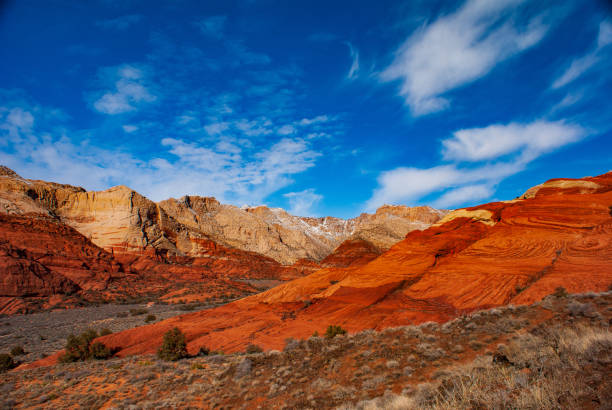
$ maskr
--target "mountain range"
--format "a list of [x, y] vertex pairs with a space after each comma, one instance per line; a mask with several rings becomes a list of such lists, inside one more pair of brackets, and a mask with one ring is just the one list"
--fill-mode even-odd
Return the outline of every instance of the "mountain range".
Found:
[[123, 300], [136, 297], [169, 301], [202, 300], [214, 298], [234, 298], [257, 292], [263, 287], [303, 276], [325, 266], [346, 266], [371, 260], [416, 229], [424, 229], [437, 221], [448, 212], [425, 207], [384, 206], [373, 213], [346, 220], [331, 217], [319, 218], [293, 216], [281, 209], [262, 206], [248, 208], [222, 204], [212, 197], [185, 196], [156, 203], [125, 186], [117, 186], [104, 191], [92, 192], [79, 187], [23, 178], [8, 168], [0, 167], [0, 254], [3, 277], [0, 293], [0, 314], [73, 305], [85, 302]]

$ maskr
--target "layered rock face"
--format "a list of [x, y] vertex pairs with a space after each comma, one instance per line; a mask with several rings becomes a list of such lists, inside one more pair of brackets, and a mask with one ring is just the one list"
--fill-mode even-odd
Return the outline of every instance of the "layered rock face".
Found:
[[111, 255], [93, 244], [75, 230], [50, 217], [43, 216], [29, 217], [0, 214], [0, 313], [6, 314], [20, 312], [28, 307], [17, 298], [23, 297], [46, 298], [57, 294], [70, 295], [82, 291], [103, 291], [113, 279], [122, 276], [121, 267]]
[[170, 199], [157, 204], [125, 186], [117, 186], [104, 191], [90, 192], [78, 187], [24, 179], [5, 167], [0, 174], [0, 212], [21, 215], [34, 213], [55, 216], [81, 233], [98, 246], [114, 253], [148, 253], [154, 255], [209, 257], [209, 241], [223, 246], [260, 254], [286, 265], [292, 264], [301, 259], [320, 261], [332, 253], [343, 241], [359, 239], [369, 242], [380, 250], [386, 250], [412, 230], [427, 228], [448, 212], [425, 207], [384, 206], [374, 214], [363, 214], [356, 218], [345, 220], [331, 217], [315, 218], [292, 216], [282, 209], [265, 207], [243, 208], [221, 204], [214, 198], [187, 196], [178, 200]]
[[221, 204], [213, 198], [206, 198], [194, 196], [186, 196], [177, 200], [171, 199], [160, 202], [159, 206], [180, 223], [205, 233], [219, 243], [240, 249], [266, 255], [284, 264], [292, 264], [301, 259], [321, 261], [344, 241], [359, 239], [369, 242], [381, 250], [386, 250], [395, 243], [403, 239], [408, 232], [417, 229], [424, 229], [436, 222], [448, 212], [427, 207], [383, 206], [374, 214], [362, 214], [356, 218], [345, 220], [333, 217], [317, 218], [294, 216], [279, 208], [269, 208], [264, 206], [244, 208]]
[[[255, 292], [255, 288], [235, 280], [290, 280], [312, 273], [321, 267], [344, 266], [365, 263], [395, 242], [403, 238], [409, 230], [425, 228], [446, 213], [429, 208], [383, 207], [375, 215], [365, 214], [347, 221], [336, 218], [313, 218], [295, 217], [280, 209], [261, 207], [244, 209], [221, 204], [213, 198], [184, 197], [180, 200], [171, 199], [157, 204], [125, 186], [119, 186], [98, 192], [89, 192], [79, 187], [42, 181], [24, 179], [6, 167], [0, 167], [0, 214], [4, 217], [0, 233], [5, 235], [5, 247], [1, 251], [0, 269], [3, 286], [0, 290], [0, 298], [37, 297], [88, 291], [99, 292], [92, 298], [109, 300], [121, 296], [155, 295], [162, 297], [179, 294], [200, 299], [220, 294], [244, 295]], [[91, 262], [91, 252], [103, 255], [108, 266]], [[46, 249], [51, 265], [40, 262], [41, 246]], [[108, 272], [126, 272], [109, 284]], [[212, 286], [188, 286], [189, 281], [196, 284], [218, 284], [218, 290]], [[56, 268], [63, 263], [87, 268]], [[11, 298], [5, 305], [17, 306]]]
[[423, 231], [414, 231], [388, 251], [367, 263], [343, 268], [327, 268], [264, 292], [209, 311], [203, 311], [105, 337], [103, 342], [120, 350], [120, 355], [151, 353], [160, 345], [163, 334], [175, 325], [186, 333], [189, 350], [195, 353], [201, 346], [237, 352], [251, 342], [272, 350], [282, 348], [287, 337], [307, 338], [315, 331], [321, 333], [330, 324], [340, 325], [352, 332], [370, 328], [379, 329], [434, 320], [441, 322], [474, 310], [508, 304], [527, 304], [540, 299], [562, 286], [570, 292], [604, 291], [610, 289], [612, 278], [612, 172], [598, 177], [575, 180], [553, 180], [527, 192], [523, 199], [491, 203], [450, 213], [435, 225]]

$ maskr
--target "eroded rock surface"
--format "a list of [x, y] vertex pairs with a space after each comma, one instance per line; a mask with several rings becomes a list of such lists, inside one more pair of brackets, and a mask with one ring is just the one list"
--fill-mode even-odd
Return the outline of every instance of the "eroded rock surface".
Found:
[[[587, 178], [558, 186], [542, 188], [526, 199], [485, 204], [458, 212], [439, 225], [409, 233], [406, 238], [378, 257], [363, 265], [324, 269], [270, 290], [209, 311], [200, 312], [110, 336], [106, 341], [125, 355], [154, 352], [161, 342], [163, 333], [176, 325], [187, 334], [189, 350], [195, 352], [201, 346], [228, 351], [241, 351], [248, 343], [255, 343], [269, 349], [280, 349], [287, 337], [304, 338], [317, 331], [321, 334], [329, 324], [340, 325], [352, 332], [368, 329], [380, 329], [429, 321], [442, 322], [475, 310], [510, 304], [528, 304], [543, 298], [561, 285], [571, 293], [608, 290], [612, 283], [612, 172], [595, 178]], [[587, 191], [575, 187], [583, 182], [592, 187]]]

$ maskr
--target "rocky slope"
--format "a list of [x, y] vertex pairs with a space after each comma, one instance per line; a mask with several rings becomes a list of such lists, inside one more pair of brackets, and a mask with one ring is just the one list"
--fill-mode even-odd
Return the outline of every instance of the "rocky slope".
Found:
[[185, 225], [205, 233], [218, 242], [233, 247], [266, 255], [284, 264], [292, 264], [301, 259], [319, 261], [326, 257], [345, 240], [361, 239], [369, 242], [381, 250], [386, 250], [412, 230], [426, 228], [440, 219], [447, 212], [427, 207], [383, 206], [374, 214], [363, 213], [358, 217], [346, 220], [332, 217], [317, 218], [293, 216], [282, 209], [262, 206], [250, 208], [240, 208], [230, 205], [220, 204], [216, 199], [193, 196], [186, 196], [177, 200], [171, 199], [160, 202], [159, 206], [175, 219]]
[[612, 335], [610, 331], [612, 293], [550, 296], [532, 306], [510, 306], [475, 312], [441, 325], [434, 323], [394, 328], [379, 332], [370, 330], [333, 338], [310, 337], [306, 340], [288, 340], [283, 350], [260, 353], [240, 353], [183, 359], [177, 362], [165, 362], [150, 355], [66, 364], [29, 370], [17, 369], [0, 375], [0, 408], [143, 408], [350, 409], [609, 409], [612, 402]]
[[157, 256], [182, 256], [199, 257], [208, 255], [210, 241], [223, 246], [260, 254], [287, 265], [302, 259], [320, 261], [330, 254], [345, 240], [361, 239], [371, 243], [380, 250], [386, 250], [412, 230], [426, 228], [440, 219], [447, 212], [425, 207], [384, 206], [374, 214], [363, 214], [354, 219], [296, 217], [281, 209], [264, 207], [244, 208], [221, 204], [216, 199], [191, 196], [163, 201], [157, 204], [125, 186], [117, 186], [104, 191], [89, 192], [79, 187], [24, 179], [6, 167], [0, 170], [0, 213], [17, 215], [40, 214], [56, 217], [88, 238], [96, 245], [115, 254], [147, 254]]
[[[429, 208], [383, 207], [374, 215], [364, 214], [348, 222], [335, 218], [305, 218], [292, 216], [282, 210], [263, 207], [243, 209], [221, 204], [213, 198], [190, 197], [156, 203], [122, 185], [104, 191], [90, 192], [78, 187], [22, 178], [7, 167], [0, 167], [0, 272], [0, 313], [12, 313], [25, 309], [22, 297], [47, 297], [89, 292], [87, 300], [108, 300], [114, 298], [145, 296], [167, 300], [202, 300], [223, 295], [245, 296], [259, 288], [235, 280], [259, 280], [269, 284], [301, 277], [322, 267], [345, 266], [368, 261], [413, 229], [420, 229], [437, 221], [445, 212]], [[49, 300], [36, 300], [37, 307], [50, 306]], [[103, 258], [104, 264], [92, 259], [91, 254]], [[66, 298], [54, 298], [67, 303]], [[344, 240], [350, 241], [339, 247]]]
[[450, 213], [435, 225], [423, 231], [414, 231], [388, 251], [364, 265], [325, 269], [262, 293], [210, 311], [204, 311], [105, 337], [103, 342], [119, 350], [120, 356], [154, 352], [168, 329], [177, 326], [187, 334], [189, 351], [195, 352], [202, 346], [229, 351], [240, 351], [249, 343], [256, 343], [268, 349], [281, 348], [287, 337], [304, 338], [316, 331], [322, 332], [328, 324], [339, 324], [353, 332], [365, 329], [378, 329], [430, 321], [445, 321], [477, 309], [510, 304], [527, 304], [538, 300], [562, 285], [570, 292], [600, 291], [609, 289], [612, 282], [612, 172], [598, 177], [576, 180], [552, 180], [529, 192], [523, 199], [491, 203]]

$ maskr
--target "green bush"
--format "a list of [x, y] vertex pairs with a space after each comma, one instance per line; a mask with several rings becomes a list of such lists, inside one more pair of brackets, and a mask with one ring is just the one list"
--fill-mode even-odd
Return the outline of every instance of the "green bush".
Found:
[[10, 354], [13, 356], [25, 355], [26, 353], [23, 347], [21, 346], [16, 346], [11, 349]]
[[0, 354], [0, 373], [5, 372], [17, 366], [11, 355], [5, 353], [1, 353], [3, 354]]
[[98, 337], [98, 335], [96, 331], [89, 329], [77, 336], [73, 334], [69, 335], [66, 345], [64, 354], [60, 356], [59, 361], [62, 363], [68, 363], [93, 359], [101, 360], [109, 358], [113, 353], [104, 345], [100, 342], [92, 343], [94, 339]]
[[100, 342], [95, 342], [91, 344], [90, 348], [91, 356], [93, 359], [100, 360], [104, 360], [109, 358], [113, 355], [112, 354], [109, 348], [102, 343]]
[[347, 333], [347, 331], [340, 326], [336, 325], [329, 325], [326, 331], [325, 336], [325, 337], [329, 339], [333, 338], [338, 335], [343, 335]]
[[158, 358], [169, 361], [176, 361], [188, 357], [186, 347], [186, 341], [185, 336], [179, 329], [175, 327], [164, 334], [162, 345], [158, 351]]
[[103, 328], [100, 332], [100, 336], [104, 336], [109, 335], [113, 333], [110, 329], [106, 328]]
[[151, 314], [150, 314], [145, 318], [145, 322], [148, 323], [153, 322], [157, 319], [155, 315]]
[[246, 353], [251, 354], [259, 353], [263, 352], [263, 350], [260, 346], [252, 344], [249, 344], [246, 349]]

